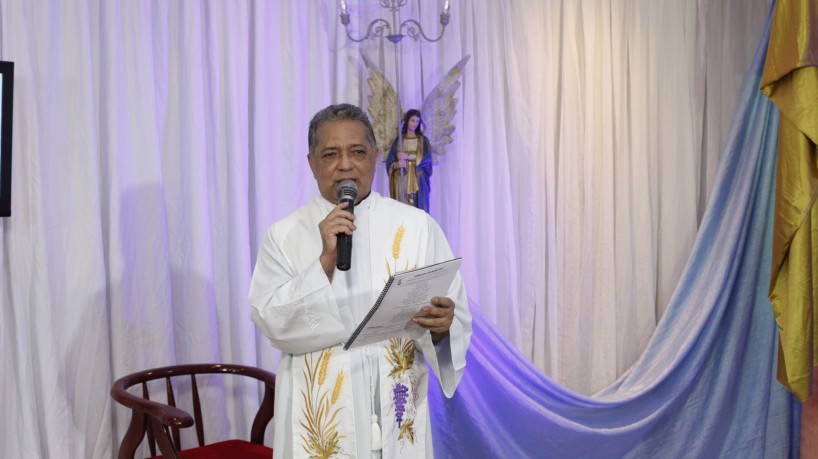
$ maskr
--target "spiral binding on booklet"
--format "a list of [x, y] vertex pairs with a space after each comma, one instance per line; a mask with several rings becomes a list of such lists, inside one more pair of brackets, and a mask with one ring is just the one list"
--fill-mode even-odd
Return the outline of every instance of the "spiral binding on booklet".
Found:
[[380, 295], [373, 306], [344, 345], [342, 349], [348, 350], [359, 335], [380, 306], [383, 300], [395, 278], [393, 274], [386, 283]]

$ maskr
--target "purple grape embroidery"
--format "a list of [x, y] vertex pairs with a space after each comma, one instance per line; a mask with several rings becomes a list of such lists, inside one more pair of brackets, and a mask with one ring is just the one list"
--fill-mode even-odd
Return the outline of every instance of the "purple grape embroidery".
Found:
[[405, 407], [407, 399], [408, 393], [408, 389], [404, 384], [399, 383], [394, 386], [393, 392], [393, 399], [395, 407], [396, 420], [399, 428], [401, 427], [403, 420], [403, 416], [405, 412]]
[[387, 349], [386, 358], [391, 367], [388, 377], [393, 381], [391, 396], [395, 411], [395, 421], [399, 431], [398, 439], [402, 446], [404, 439], [414, 445], [414, 418], [415, 414], [414, 403], [417, 399], [418, 395], [415, 388], [419, 382], [413, 380], [415, 360], [415, 346], [413, 341], [397, 338], [391, 338]]

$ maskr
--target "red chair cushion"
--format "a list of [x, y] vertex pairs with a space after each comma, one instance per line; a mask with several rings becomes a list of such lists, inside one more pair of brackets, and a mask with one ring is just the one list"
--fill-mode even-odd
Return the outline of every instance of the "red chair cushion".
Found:
[[[228, 440], [212, 444], [180, 451], [179, 456], [184, 459], [234, 459], [238, 458], [247, 459], [272, 459], [273, 451], [271, 448], [242, 440]], [[161, 455], [149, 459], [161, 459]]]

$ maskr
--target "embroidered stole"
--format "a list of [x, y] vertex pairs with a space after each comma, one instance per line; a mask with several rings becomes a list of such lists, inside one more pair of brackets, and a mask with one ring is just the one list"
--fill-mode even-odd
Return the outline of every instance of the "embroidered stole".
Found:
[[357, 457], [355, 443], [355, 422], [350, 384], [347, 377], [349, 373], [349, 355], [340, 346], [293, 357], [294, 390], [293, 395], [293, 458], [318, 458]]
[[[363, 403], [356, 406], [352, 393], [350, 371], [350, 351], [344, 351], [341, 345], [293, 358], [293, 453], [295, 458], [353, 458], [370, 456], [368, 451], [357, 451], [355, 432], [355, 410], [364, 410]], [[427, 393], [428, 373], [423, 356], [410, 338], [394, 338], [370, 346], [378, 351], [381, 444], [383, 458], [420, 458], [426, 455], [428, 407]], [[378, 219], [372, 217], [370, 229], [372, 274], [372, 290], [377, 296], [391, 274], [425, 264], [425, 250], [428, 239], [425, 217], [409, 222], [385, 217], [381, 214]]]
[[386, 352], [385, 359], [380, 359], [380, 388], [383, 458], [425, 458], [427, 412], [428, 408], [427, 394], [428, 374], [424, 359], [411, 339], [392, 338], [386, 343], [381, 343]]

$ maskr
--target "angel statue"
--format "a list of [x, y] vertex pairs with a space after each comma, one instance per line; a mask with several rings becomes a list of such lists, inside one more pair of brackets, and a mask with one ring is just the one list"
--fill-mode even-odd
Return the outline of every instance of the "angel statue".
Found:
[[[389, 178], [391, 197], [429, 212], [430, 178], [433, 166], [446, 151], [446, 146], [453, 141], [451, 135], [455, 129], [451, 122], [456, 112], [457, 99], [453, 95], [459, 87], [462, 71], [470, 56], [467, 55], [451, 68], [436, 87], [426, 96], [419, 110], [412, 109], [405, 112], [395, 90], [380, 70], [363, 55], [363, 60], [370, 72], [368, 82], [371, 92], [368, 109], [372, 123], [381, 160], [386, 162], [386, 168]], [[402, 123], [397, 122], [403, 113]]]

